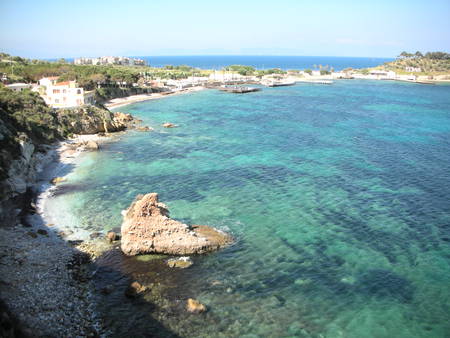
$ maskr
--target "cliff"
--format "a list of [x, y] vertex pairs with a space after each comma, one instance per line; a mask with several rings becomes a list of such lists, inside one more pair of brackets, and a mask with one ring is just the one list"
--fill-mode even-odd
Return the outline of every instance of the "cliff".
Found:
[[48, 154], [49, 144], [75, 134], [93, 134], [103, 132], [113, 132], [125, 129], [132, 118], [128, 115], [118, 113], [114, 114], [105, 109], [91, 106], [87, 106], [71, 109], [65, 109], [55, 110], [47, 106], [40, 96], [29, 91], [16, 92], [0, 86], [0, 224], [8, 225], [14, 223], [18, 212], [16, 208], [24, 197], [27, 191], [35, 181], [38, 163]]

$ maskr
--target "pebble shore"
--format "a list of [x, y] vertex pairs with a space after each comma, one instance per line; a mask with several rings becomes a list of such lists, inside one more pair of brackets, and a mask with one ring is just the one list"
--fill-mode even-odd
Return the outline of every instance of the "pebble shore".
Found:
[[38, 234], [37, 229], [29, 228], [18, 225], [13, 228], [0, 228], [0, 297], [7, 305], [18, 321], [24, 333], [34, 337], [94, 337], [98, 336], [101, 326], [94, 313], [90, 299], [91, 284], [89, 280], [89, 271], [84, 271], [84, 254], [69, 246], [66, 242], [50, 232], [46, 234], [41, 230]]

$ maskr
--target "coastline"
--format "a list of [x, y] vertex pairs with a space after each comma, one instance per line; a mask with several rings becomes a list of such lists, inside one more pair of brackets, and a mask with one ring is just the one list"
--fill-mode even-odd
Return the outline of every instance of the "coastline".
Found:
[[121, 98], [117, 98], [109, 100], [104, 104], [107, 109], [113, 109], [125, 106], [131, 104], [151, 100], [159, 99], [171, 96], [190, 93], [206, 89], [202, 86], [197, 86], [183, 89], [174, 90], [173, 92], [169, 92], [164, 94], [160, 93], [142, 94], [134, 95]]
[[[11, 227], [0, 228], [0, 247], [5, 254], [0, 257], [0, 294], [5, 306], [0, 307], [0, 311], [8, 315], [17, 333], [27, 336], [93, 336], [105, 333], [100, 320], [101, 315], [94, 310], [94, 299], [96, 291], [89, 266], [95, 265], [95, 258], [114, 248], [114, 244], [108, 242], [104, 236], [94, 239], [89, 239], [89, 234], [72, 233], [54, 225], [59, 223], [56, 217], [44, 211], [48, 199], [58, 186], [49, 182], [57, 177], [64, 181], [65, 176], [71, 173], [79, 157], [87, 149], [73, 148], [77, 144], [92, 142], [99, 144], [111, 142], [128, 130], [104, 135], [94, 134], [78, 135], [49, 146], [46, 154], [40, 158], [36, 166], [38, 174], [33, 185], [34, 194], [31, 204], [35, 210], [24, 215], [26, 221]], [[116, 108], [139, 102], [199, 91], [205, 87], [193, 87], [165, 95], [161, 94], [137, 95], [111, 100], [105, 106], [109, 109]]]
[[43, 211], [44, 204], [56, 186], [49, 183], [50, 179], [68, 170], [69, 166], [80, 153], [69, 150], [69, 146], [77, 142], [99, 141], [100, 135], [82, 135], [50, 146], [46, 155], [42, 157], [37, 165], [38, 174], [34, 187], [36, 191], [34, 199], [35, 210], [24, 216], [25, 221], [12, 227], [0, 227], [1, 249], [4, 254], [0, 258], [0, 272], [1, 278], [0, 289], [1, 297], [10, 316], [16, 327], [16, 333], [26, 336], [97, 336], [103, 329], [92, 304], [93, 288], [89, 277], [90, 273], [86, 264], [90, 259], [65, 239], [53, 224], [48, 223]]

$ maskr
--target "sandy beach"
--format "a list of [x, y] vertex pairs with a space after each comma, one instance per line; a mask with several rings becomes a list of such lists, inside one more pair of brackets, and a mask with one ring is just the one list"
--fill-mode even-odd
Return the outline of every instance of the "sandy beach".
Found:
[[128, 96], [127, 97], [111, 99], [105, 103], [105, 107], [111, 109], [121, 107], [126, 105], [144, 101], [163, 98], [169, 96], [189, 93], [199, 91], [205, 89], [205, 88], [201, 86], [187, 88], [179, 90], [174, 90], [173, 92], [165, 93], [166, 94], [159, 93], [143, 94]]

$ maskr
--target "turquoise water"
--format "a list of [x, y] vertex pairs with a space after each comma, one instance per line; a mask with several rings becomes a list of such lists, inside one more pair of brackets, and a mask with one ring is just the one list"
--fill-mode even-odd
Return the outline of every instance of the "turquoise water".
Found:
[[[148, 322], [148, 316], [159, 319], [168, 330], [181, 336], [226, 337], [450, 337], [450, 201], [450, 87], [376, 81], [341, 80], [329, 85], [300, 84], [290, 87], [266, 88], [256, 93], [237, 95], [211, 90], [130, 105], [118, 110], [131, 113], [156, 129], [153, 133], [129, 132], [97, 153], [86, 154], [57, 194], [48, 201], [48, 210], [60, 213], [60, 224], [94, 231], [110, 229], [121, 224], [121, 213], [139, 193], [158, 192], [161, 200], [170, 207], [172, 217], [193, 224], [209, 224], [231, 232], [238, 239], [235, 245], [217, 253], [194, 258], [194, 267], [177, 272], [178, 286], [166, 291], [174, 305], [189, 297], [196, 298], [208, 306], [209, 311], [201, 316], [186, 315], [177, 304], [167, 310], [117, 301], [115, 307], [123, 307], [122, 316], [133, 316], [133, 305], [139, 313], [133, 324], [138, 333]], [[164, 122], [176, 123], [180, 128], [166, 129], [159, 127]], [[157, 311], [168, 311], [168, 316], [158, 316]]]

